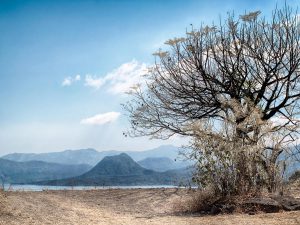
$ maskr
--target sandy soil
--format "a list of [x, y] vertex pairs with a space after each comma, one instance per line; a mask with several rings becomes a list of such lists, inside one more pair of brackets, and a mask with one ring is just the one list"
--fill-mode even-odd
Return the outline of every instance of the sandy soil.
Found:
[[10, 204], [8, 206], [10, 210], [6, 213], [0, 214], [0, 224], [6, 225], [15, 224], [36, 224], [40, 225], [53, 224], [75, 224], [86, 225], [90, 224], [109, 225], [113, 224], [120, 225], [142, 225], [146, 224], [157, 225], [155, 224], [166, 225], [196, 224], [203, 225], [230, 225], [228, 224], [251, 225], [270, 224], [275, 225], [279, 224], [296, 225], [300, 225], [300, 212], [283, 212], [272, 214], [261, 214], [251, 215], [241, 214], [210, 216], [206, 216], [179, 214], [176, 210], [179, 207], [174, 207], [190, 196], [191, 191], [182, 189], [135, 189], [131, 190], [101, 190], [79, 191], [54, 191], [32, 192], [6, 192], [7, 199]]

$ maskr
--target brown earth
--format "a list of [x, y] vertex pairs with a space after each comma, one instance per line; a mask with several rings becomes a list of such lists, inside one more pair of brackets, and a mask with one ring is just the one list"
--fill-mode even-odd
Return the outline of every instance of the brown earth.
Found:
[[182, 214], [177, 211], [183, 207], [181, 205], [193, 194], [193, 190], [181, 189], [111, 189], [109, 190], [61, 191], [25, 192], [6, 192], [7, 208], [9, 208], [9, 212], [0, 214], [0, 224], [6, 225], [15, 224], [40, 224], [38, 225], [54, 224], [58, 225], [63, 224], [78, 224], [82, 225], [95, 224], [104, 225], [108, 224], [125, 225], [143, 225], [147, 224], [174, 225], [188, 224], [211, 225], [227, 224], [252, 225], [268, 224], [273, 225], [281, 224], [292, 225], [300, 225], [300, 211], [272, 213], [261, 213], [253, 215], [244, 214], [240, 214], [209, 216], [190, 214]]

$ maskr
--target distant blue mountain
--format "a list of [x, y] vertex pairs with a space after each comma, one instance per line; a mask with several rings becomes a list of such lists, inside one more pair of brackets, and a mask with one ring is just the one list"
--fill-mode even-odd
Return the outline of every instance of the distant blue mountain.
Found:
[[87, 164], [92, 165], [96, 162], [100, 162], [98, 160], [99, 156], [99, 152], [93, 149], [83, 149], [79, 150], [67, 150], [60, 152], [42, 153], [36, 154], [38, 153], [14, 153], [6, 155], [1, 158], [20, 162], [35, 161], [41, 161], [53, 163], [68, 164]]
[[30, 183], [40, 181], [42, 180], [59, 179], [81, 175], [91, 169], [91, 166], [86, 164], [68, 165], [63, 165], [61, 164], [38, 161], [18, 162], [0, 158], [0, 183], [4, 182], [5, 183]]
[[164, 172], [168, 170], [182, 169], [187, 167], [191, 165], [191, 162], [189, 161], [184, 161], [176, 160], [176, 161], [171, 159], [167, 157], [149, 157], [147, 158], [146, 158], [137, 162], [138, 164], [147, 169], [148, 169], [160, 172]]
[[90, 186], [99, 185], [103, 186], [132, 185], [177, 185], [181, 183], [189, 183], [191, 179], [190, 175], [187, 170], [175, 170], [163, 172], [158, 172], [151, 170], [146, 169], [142, 167], [132, 159], [129, 155], [124, 153], [114, 156], [107, 156], [103, 159], [94, 167], [89, 171], [82, 175], [70, 178], [64, 179], [45, 181], [37, 182], [34, 184], [47, 185], [70, 186], [82, 185], [85, 186]]
[[139, 161], [151, 157], [166, 157], [172, 159], [170, 160], [174, 160], [178, 157], [178, 153], [180, 150], [180, 148], [174, 146], [168, 145], [164, 145], [166, 146], [161, 146], [157, 148], [146, 151], [97, 151], [94, 149], [67, 150], [60, 152], [42, 153], [38, 154], [32, 153], [15, 153], [6, 155], [1, 158], [16, 161], [22, 162], [31, 161], [40, 161], [56, 163], [65, 164], [88, 164], [93, 166], [100, 162], [104, 157], [109, 156], [117, 155], [121, 153], [126, 153], [136, 161]]

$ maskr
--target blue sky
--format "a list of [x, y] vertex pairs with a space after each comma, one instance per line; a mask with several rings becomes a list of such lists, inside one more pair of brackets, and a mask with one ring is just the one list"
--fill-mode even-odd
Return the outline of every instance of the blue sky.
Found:
[[[154, 60], [152, 53], [163, 46], [164, 41], [175, 36], [183, 36], [192, 22], [196, 28], [203, 22], [209, 24], [213, 21], [218, 21], [220, 16], [226, 18], [226, 12], [234, 10], [237, 15], [242, 14], [246, 11], [261, 10], [264, 15], [269, 15], [276, 5], [282, 6], [285, 1], [265, 1], [257, 0], [245, 1], [237, 0], [231, 1], [151, 0], [77, 1], [26, 1], [0, 0], [0, 151], [0, 155], [12, 152], [43, 152], [92, 147], [101, 150], [115, 149], [120, 150], [143, 150], [163, 144], [172, 144], [179, 145], [187, 140], [177, 137], [168, 141], [149, 140], [145, 138], [123, 138], [122, 133], [129, 125], [120, 105], [129, 99], [123, 93], [133, 82], [139, 80], [139, 75], [143, 73], [147, 65], [151, 65]], [[298, 0], [291, 0], [287, 3], [292, 6], [300, 5]]]

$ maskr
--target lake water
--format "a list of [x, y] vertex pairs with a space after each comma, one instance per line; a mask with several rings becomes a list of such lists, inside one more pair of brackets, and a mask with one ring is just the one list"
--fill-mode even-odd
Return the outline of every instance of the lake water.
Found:
[[89, 190], [108, 189], [133, 189], [158, 188], [178, 188], [178, 186], [167, 185], [147, 186], [72, 186], [53, 186], [33, 185], [14, 185], [6, 184], [5, 187], [5, 191], [37, 191], [56, 190]]

